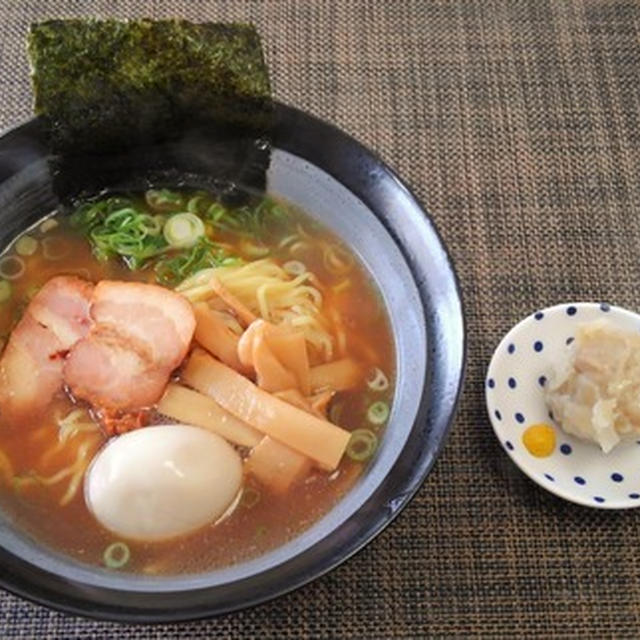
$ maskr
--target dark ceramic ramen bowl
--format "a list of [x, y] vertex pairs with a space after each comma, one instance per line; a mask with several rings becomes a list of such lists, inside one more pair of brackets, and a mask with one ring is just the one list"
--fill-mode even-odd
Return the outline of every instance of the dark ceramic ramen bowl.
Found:
[[[24, 535], [0, 512], [0, 584], [6, 589], [31, 600], [69, 612], [106, 619], [143, 622], [185, 620], [222, 613], [260, 603], [294, 589], [327, 572], [358, 551], [390, 523], [421, 486], [443, 446], [453, 418], [462, 383], [465, 354], [463, 310], [454, 269], [434, 225], [409, 190], [390, 169], [360, 144], [335, 128], [290, 107], [279, 105], [270, 166], [267, 173], [267, 191], [284, 197], [333, 230], [353, 249], [373, 278], [386, 303], [395, 340], [397, 383], [390, 419], [379, 450], [351, 491], [326, 515], [292, 541], [253, 560], [205, 573], [162, 578], [118, 573], [84, 565], [43, 546]], [[0, 137], [0, 249], [30, 224], [56, 207], [47, 149], [38, 121], [32, 120]], [[169, 157], [177, 176], [184, 171], [183, 162], [201, 165], [214, 147], [203, 145], [200, 135], [184, 137], [178, 153]], [[90, 162], [66, 171], [66, 186], [93, 189]], [[132, 159], [156, 170], [168, 170], [146, 157]], [[113, 173], [113, 180], [121, 180], [121, 164]]]

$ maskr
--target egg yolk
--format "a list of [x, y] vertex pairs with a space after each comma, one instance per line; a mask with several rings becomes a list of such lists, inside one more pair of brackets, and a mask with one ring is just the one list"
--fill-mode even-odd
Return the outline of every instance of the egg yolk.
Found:
[[538, 457], [546, 457], [552, 454], [555, 448], [556, 442], [555, 430], [549, 424], [541, 423], [532, 425], [525, 430], [523, 434], [522, 439], [524, 445], [531, 455]]

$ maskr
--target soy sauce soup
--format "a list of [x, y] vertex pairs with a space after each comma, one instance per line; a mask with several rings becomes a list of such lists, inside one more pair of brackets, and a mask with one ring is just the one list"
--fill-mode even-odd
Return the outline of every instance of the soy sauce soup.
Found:
[[[113, 196], [110, 206], [104, 205], [106, 196], [78, 206], [72, 216], [56, 212], [17, 238], [0, 260], [0, 332], [4, 345], [39, 289], [53, 276], [74, 275], [94, 283], [104, 280], [135, 281], [157, 284], [174, 289], [200, 269], [225, 267], [233, 270], [249, 264], [266, 264], [287, 281], [299, 279], [302, 287], [309, 287], [318, 312], [313, 324], [300, 324], [306, 332], [310, 367], [348, 358], [357, 363], [361, 373], [353, 387], [333, 393], [327, 406], [320, 408], [324, 418], [354, 434], [337, 468], [329, 472], [314, 466], [284, 492], [275, 492], [251, 474], [244, 475], [242, 491], [224, 519], [167, 541], [149, 542], [125, 539], [103, 527], [86, 506], [83, 484], [88, 466], [111, 436], [91, 406], [62, 388], [38, 417], [11, 422], [0, 412], [0, 505], [19, 528], [40, 542], [88, 564], [150, 575], [167, 575], [200, 572], [250, 559], [294, 538], [325, 514], [349, 491], [372, 458], [383, 434], [393, 397], [394, 367], [393, 342], [387, 315], [379, 295], [364, 268], [335, 235], [286, 202], [263, 198], [241, 207], [226, 207], [208, 193], [156, 190], [151, 192]], [[108, 220], [111, 214], [128, 209], [144, 217], [146, 240], [133, 242], [127, 234], [135, 227], [125, 215]], [[200, 234], [195, 246], [172, 246], [171, 226], [177, 236], [194, 230]], [[145, 424], [165, 424], [172, 420], [151, 407], [145, 412]], [[273, 323], [295, 321], [300, 310], [281, 308]], [[236, 447], [244, 461], [250, 452], [247, 447]], [[184, 226], [171, 219], [189, 213]], [[173, 373], [173, 382], [181, 383], [180, 367]]]

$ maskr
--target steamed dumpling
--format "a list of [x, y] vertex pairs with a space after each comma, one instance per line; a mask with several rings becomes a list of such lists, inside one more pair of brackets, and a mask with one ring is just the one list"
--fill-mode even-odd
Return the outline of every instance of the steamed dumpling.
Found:
[[230, 506], [241, 488], [242, 476], [242, 463], [239, 454], [221, 437], [197, 427], [182, 425], [163, 425], [148, 427], [127, 433], [110, 442], [95, 458], [87, 474], [85, 485], [85, 498], [89, 509], [103, 526], [122, 537], [143, 540], [162, 540], [187, 533], [219, 518]]
[[568, 349], [568, 357], [550, 376], [546, 397], [548, 405], [554, 417], [566, 432], [598, 444], [604, 453], [608, 453], [627, 435], [640, 436], [640, 333], [621, 330], [604, 320], [578, 326], [575, 339]]

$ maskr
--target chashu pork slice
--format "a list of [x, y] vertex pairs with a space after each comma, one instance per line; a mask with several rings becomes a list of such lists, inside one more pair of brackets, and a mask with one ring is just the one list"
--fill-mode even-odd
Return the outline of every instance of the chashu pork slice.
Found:
[[56, 392], [62, 388], [64, 358], [75, 343], [86, 335], [91, 324], [89, 316], [89, 301], [93, 287], [89, 282], [76, 277], [58, 276], [48, 281], [34, 297], [11, 334], [5, 350], [0, 361], [0, 412], [11, 421], [20, 420], [37, 415], [49, 404]]
[[170, 371], [165, 367], [159, 367], [152, 357], [151, 352], [146, 342], [124, 336], [108, 325], [95, 324], [87, 338], [79, 341], [70, 354], [64, 366], [64, 376], [67, 383], [75, 397], [87, 400], [95, 407], [110, 410], [131, 410], [151, 405], [158, 400], [166, 385]]
[[160, 399], [172, 372], [183, 360], [189, 348], [195, 327], [195, 319], [190, 303], [180, 295], [157, 285], [112, 281], [102, 281], [95, 286], [90, 313], [95, 323], [88, 335], [74, 346], [64, 366], [65, 380], [74, 396], [88, 401], [96, 408], [128, 411], [147, 407]]
[[195, 319], [191, 304], [182, 296], [160, 286], [133, 282], [101, 281], [96, 285], [92, 300], [91, 315], [96, 323], [109, 325], [123, 335], [146, 343], [155, 364], [160, 367], [166, 367], [172, 370], [178, 366], [185, 356], [195, 329]]

